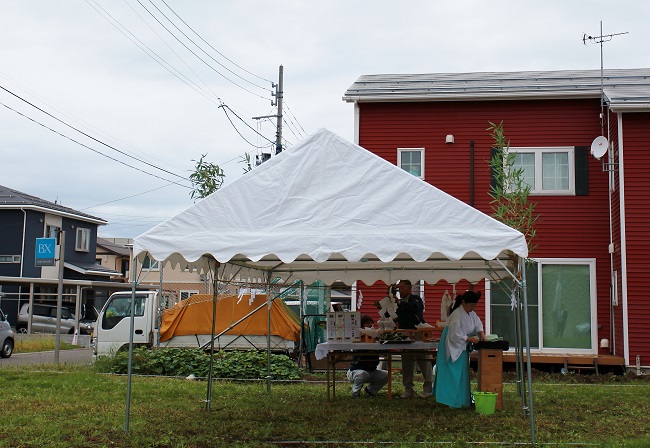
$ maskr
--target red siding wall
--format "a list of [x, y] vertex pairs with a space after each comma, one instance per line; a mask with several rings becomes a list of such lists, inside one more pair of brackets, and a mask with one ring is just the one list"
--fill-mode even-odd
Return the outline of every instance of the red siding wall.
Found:
[[[459, 199], [469, 203], [470, 195], [470, 140], [474, 141], [475, 152], [474, 191], [474, 206], [485, 213], [491, 214], [489, 193], [490, 172], [489, 168], [490, 148], [493, 142], [487, 131], [490, 122], [504, 122], [505, 135], [514, 147], [538, 146], [590, 146], [594, 138], [601, 134], [599, 116], [600, 110], [599, 100], [563, 100], [408, 103], [360, 103], [359, 144], [393, 163], [397, 163], [397, 148], [425, 147], [425, 180]], [[599, 338], [609, 338], [610, 309], [609, 304], [609, 226], [607, 188], [607, 175], [602, 172], [600, 161], [589, 158], [589, 194], [585, 196], [536, 196], [532, 198], [537, 204], [536, 211], [541, 215], [537, 227], [536, 249], [530, 256], [542, 258], [595, 258], [597, 262], [597, 281]], [[438, 319], [441, 291], [431, 294], [425, 293], [428, 313]], [[455, 136], [455, 144], [445, 144], [445, 137], [448, 133]]]
[[650, 319], [650, 302], [648, 298], [648, 282], [650, 267], [650, 236], [648, 223], [650, 216], [649, 208], [650, 184], [648, 176], [648, 167], [650, 167], [650, 113], [624, 113], [623, 118], [623, 149], [626, 240], [628, 284], [627, 283], [629, 341], [630, 347], [630, 364], [634, 364], [637, 355], [641, 355], [641, 365], [650, 366], [650, 346], [647, 342]]

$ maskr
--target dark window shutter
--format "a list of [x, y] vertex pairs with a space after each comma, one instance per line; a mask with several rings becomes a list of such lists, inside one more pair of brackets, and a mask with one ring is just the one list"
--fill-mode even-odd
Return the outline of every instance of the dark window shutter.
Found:
[[585, 146], [577, 146], [574, 153], [575, 157], [575, 195], [588, 195], [589, 191], [588, 166], [588, 160], [589, 148]]
[[497, 186], [497, 179], [495, 175], [493, 166], [492, 165], [492, 161], [497, 154], [498, 152], [497, 148], [491, 148], [490, 151], [490, 191], [493, 191]]

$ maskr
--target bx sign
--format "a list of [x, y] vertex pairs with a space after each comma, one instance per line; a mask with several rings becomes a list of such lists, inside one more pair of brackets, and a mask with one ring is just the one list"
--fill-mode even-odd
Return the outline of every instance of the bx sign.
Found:
[[35, 257], [35, 267], [46, 266], [55, 266], [55, 256], [56, 238], [36, 238]]

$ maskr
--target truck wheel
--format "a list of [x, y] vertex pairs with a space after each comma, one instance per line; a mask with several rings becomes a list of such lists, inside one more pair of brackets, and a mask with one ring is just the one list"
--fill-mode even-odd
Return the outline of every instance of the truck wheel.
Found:
[[21, 334], [27, 334], [27, 327], [25, 326], [17, 326], [16, 331]]
[[3, 342], [1, 349], [0, 350], [0, 357], [3, 358], [9, 358], [13, 352], [13, 349], [14, 345], [13, 341], [8, 338]]

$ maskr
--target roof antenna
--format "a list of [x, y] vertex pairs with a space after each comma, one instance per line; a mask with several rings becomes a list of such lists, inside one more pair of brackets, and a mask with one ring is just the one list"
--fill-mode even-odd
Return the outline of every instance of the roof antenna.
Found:
[[603, 25], [601, 20], [600, 23], [600, 36], [591, 36], [583, 33], [583, 44], [586, 45], [588, 40], [591, 43], [595, 43], [600, 44], [600, 55], [601, 87], [601, 111], [600, 115], [601, 127], [601, 135], [605, 136], [604, 135], [604, 98], [603, 63], [603, 43], [606, 42], [611, 41], [613, 37], [619, 35], [628, 34], [628, 32], [617, 33], [605, 35], [603, 35]]

